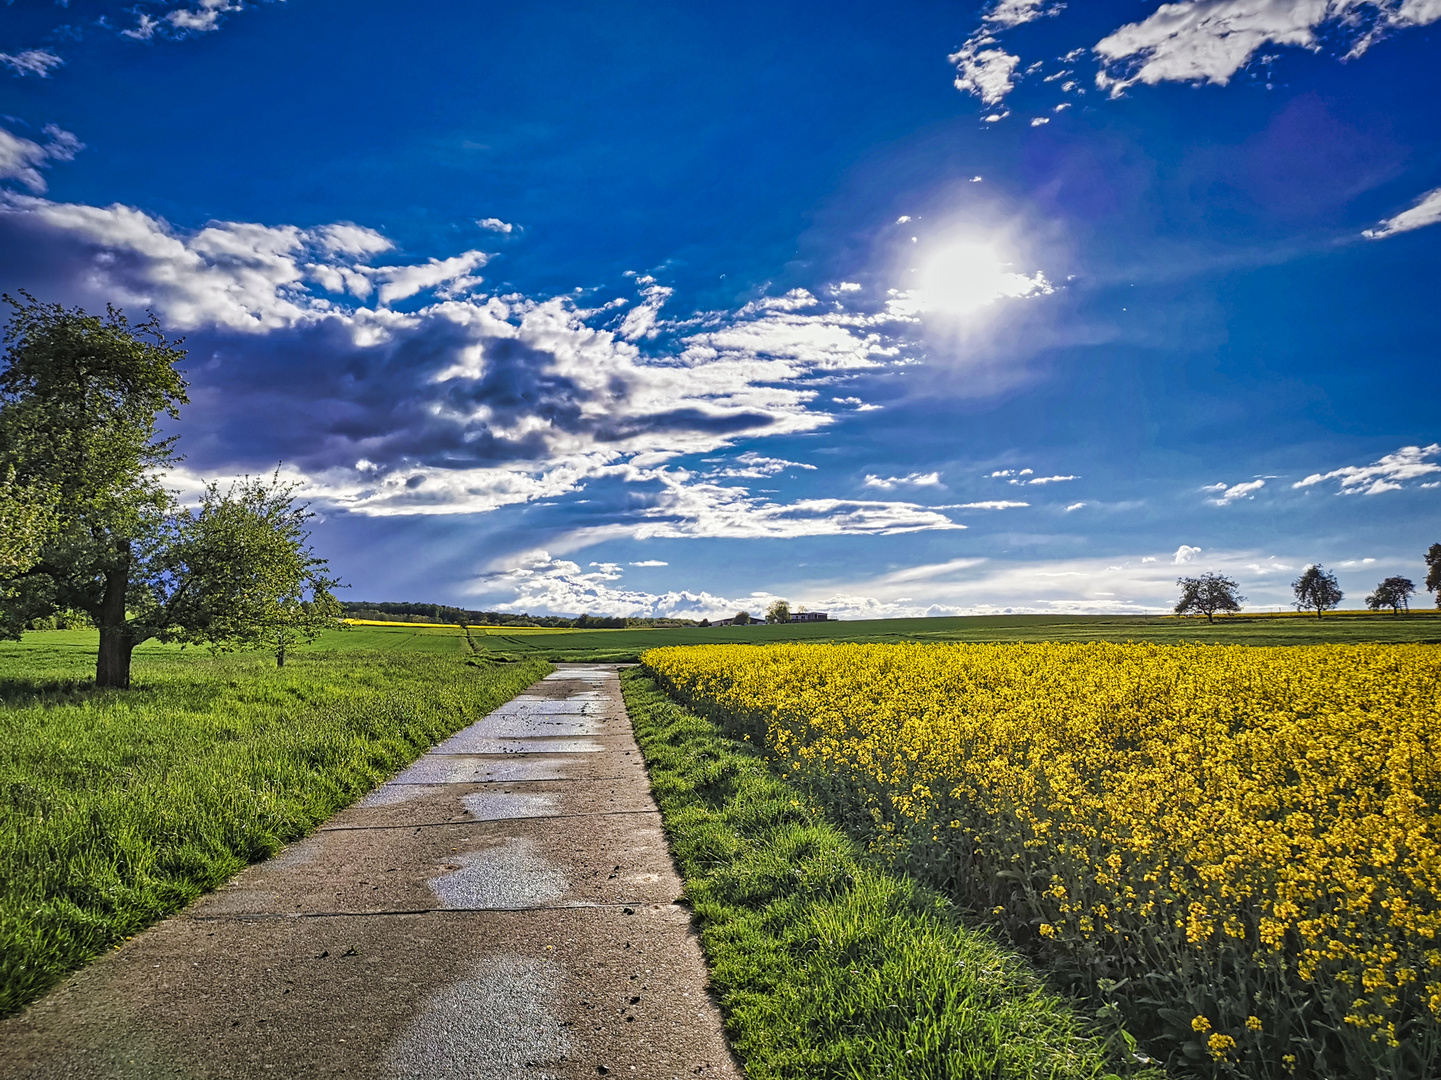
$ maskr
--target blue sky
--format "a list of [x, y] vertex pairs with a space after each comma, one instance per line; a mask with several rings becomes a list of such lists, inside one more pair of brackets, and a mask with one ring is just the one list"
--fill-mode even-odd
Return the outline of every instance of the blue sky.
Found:
[[1185, 0], [1179, 3], [804, 4], [448, 3], [401, 7], [357, 0], [155, 3], [13, 0], [0, 11], [0, 286], [71, 304], [153, 312], [188, 344], [192, 402], [178, 428], [186, 459], [174, 486], [282, 467], [320, 511], [313, 540], [360, 599], [425, 600], [564, 614], [727, 615], [778, 596], [844, 617], [1011, 611], [1139, 612], [1169, 607], [1178, 575], [1215, 569], [1236, 576], [1254, 608], [1284, 606], [1299, 569], [1316, 561], [1336, 570], [1351, 607], [1389, 574], [1423, 578], [1422, 551], [1441, 538], [1441, 307], [1436, 302], [1441, 235], [1441, 0]]

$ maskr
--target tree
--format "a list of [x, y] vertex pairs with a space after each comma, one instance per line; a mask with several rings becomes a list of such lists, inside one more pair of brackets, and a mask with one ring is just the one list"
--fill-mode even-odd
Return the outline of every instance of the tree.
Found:
[[1296, 598], [1295, 605], [1298, 610], [1315, 610], [1319, 619], [1324, 611], [1335, 608], [1344, 596], [1333, 573], [1325, 571], [1319, 564], [1313, 564], [1292, 584], [1293, 592]]
[[172, 439], [158, 436], [158, 415], [178, 418], [178, 406], [186, 402], [184, 378], [175, 366], [185, 354], [161, 335], [154, 317], [134, 328], [111, 306], [104, 318], [39, 302], [24, 292], [21, 300], [3, 297], [15, 309], [3, 339], [8, 348], [0, 374], [0, 467], [12, 470], [19, 485], [53, 489], [57, 514], [32, 566], [10, 574], [0, 618], [0, 632], [13, 638], [29, 619], [69, 607], [86, 611], [101, 630], [96, 682], [102, 686], [127, 686], [133, 635], [126, 629], [126, 610], [144, 599], [131, 571], [149, 540], [162, 530], [171, 499], [153, 473], [176, 462]]
[[765, 618], [765, 622], [775, 624], [786, 623], [790, 622], [790, 607], [788, 601], [781, 599], [773, 601], [769, 606]]
[[751, 621], [751, 616], [748, 611], [741, 610], [731, 620], [733, 625], [748, 625]]
[[1425, 581], [1425, 589], [1436, 594], [1436, 606], [1441, 609], [1441, 543], [1432, 544], [1425, 556], [1428, 571]]
[[156, 472], [176, 463], [173, 438], [159, 436], [158, 417], [178, 418], [178, 406], [186, 402], [184, 379], [176, 367], [185, 354], [163, 337], [153, 316], [134, 327], [112, 306], [103, 318], [39, 301], [22, 292], [23, 301], [5, 297], [15, 310], [3, 338], [8, 348], [0, 373], [0, 471], [26, 492], [48, 492], [54, 508], [38, 550], [0, 572], [0, 637], [17, 637], [31, 621], [74, 609], [88, 614], [100, 631], [95, 683], [101, 687], [127, 688], [134, 646], [150, 638], [233, 647], [273, 640], [282, 659], [285, 647], [324, 621], [335, 583], [304, 546], [306, 510], [293, 508], [293, 491], [284, 485], [248, 480], [222, 496], [212, 485], [195, 514], [178, 507]]
[[1415, 584], [1405, 577], [1393, 576], [1385, 579], [1378, 585], [1373, 593], [1365, 598], [1369, 610], [1376, 611], [1389, 607], [1397, 616], [1403, 608], [1409, 611], [1409, 597], [1415, 593]]
[[1235, 612], [1240, 610], [1246, 598], [1238, 594], [1238, 583], [1234, 580], [1219, 574], [1209, 572], [1197, 577], [1179, 577], [1176, 582], [1182, 587], [1182, 594], [1174, 609], [1176, 615], [1199, 613], [1205, 614], [1209, 623], [1213, 622], [1215, 613], [1219, 611]]

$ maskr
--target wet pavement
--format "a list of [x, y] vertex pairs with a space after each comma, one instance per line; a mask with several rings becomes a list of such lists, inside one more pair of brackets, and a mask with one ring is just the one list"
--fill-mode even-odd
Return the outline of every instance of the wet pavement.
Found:
[[285, 1077], [426, 1078], [739, 1077], [707, 990], [705, 969], [680, 891], [612, 665], [566, 665], [490, 715], [453, 736], [316, 832], [99, 960], [18, 1016], [0, 1022], [0, 1078], [133, 1078]]

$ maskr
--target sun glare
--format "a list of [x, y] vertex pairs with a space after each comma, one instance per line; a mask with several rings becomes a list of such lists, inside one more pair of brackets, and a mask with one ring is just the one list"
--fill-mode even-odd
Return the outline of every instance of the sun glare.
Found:
[[1021, 297], [1050, 292], [1051, 287], [1041, 272], [1031, 276], [1016, 272], [991, 244], [972, 240], [963, 240], [942, 244], [925, 256], [916, 269], [916, 286], [912, 294], [920, 311], [962, 317], [969, 316], [1000, 299]]

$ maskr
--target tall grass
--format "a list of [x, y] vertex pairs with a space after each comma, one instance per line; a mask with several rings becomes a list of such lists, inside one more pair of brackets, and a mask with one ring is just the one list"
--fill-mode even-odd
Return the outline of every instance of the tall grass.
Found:
[[41, 638], [38, 644], [0, 645], [0, 1014], [14, 1011], [105, 948], [179, 908], [314, 827], [445, 736], [479, 718], [551, 669], [541, 659], [504, 666], [467, 664], [461, 656], [421, 652], [301, 651], [280, 670], [269, 657], [250, 655], [219, 657], [160, 648], [137, 654], [133, 690], [96, 692], [84, 679], [93, 653]]

